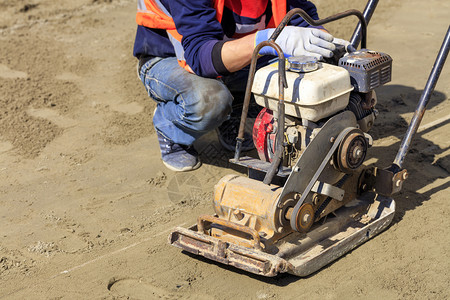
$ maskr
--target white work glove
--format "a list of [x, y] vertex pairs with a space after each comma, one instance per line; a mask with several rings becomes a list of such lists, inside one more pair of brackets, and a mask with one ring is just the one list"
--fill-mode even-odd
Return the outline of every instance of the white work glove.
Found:
[[[333, 43], [334, 37], [325, 31], [314, 28], [310, 28], [291, 26], [286, 26], [275, 41], [281, 48], [285, 56], [284, 57], [305, 55], [308, 56], [313, 56], [320, 60], [323, 56], [328, 58], [333, 56], [333, 51], [336, 47]], [[275, 30], [274, 28], [260, 30], [256, 33], [255, 42], [255, 46], [263, 41], [267, 41]], [[259, 53], [262, 55], [277, 55], [275, 49], [267, 46], [262, 48]]]

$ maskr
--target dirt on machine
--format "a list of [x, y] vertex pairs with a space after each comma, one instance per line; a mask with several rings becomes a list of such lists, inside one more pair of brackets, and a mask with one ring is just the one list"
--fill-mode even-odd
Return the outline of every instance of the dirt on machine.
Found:
[[[375, 89], [391, 81], [392, 59], [387, 53], [367, 49], [367, 25], [378, 1], [370, 0], [363, 13], [351, 10], [320, 20], [312, 20], [302, 9], [294, 9], [288, 13], [269, 40], [256, 46], [251, 63], [235, 155], [231, 162], [248, 169], [248, 176], [226, 175], [215, 186], [213, 204], [214, 214], [199, 216], [196, 224], [189, 228], [177, 227], [169, 234], [169, 243], [188, 252], [259, 275], [272, 276], [285, 272], [300, 276], [308, 276], [380, 233], [389, 226], [395, 214], [395, 201], [391, 196], [400, 191], [409, 174], [402, 166], [412, 138], [417, 129], [448, 53], [449, 45], [448, 32], [414, 116], [393, 164], [385, 168], [364, 165], [373, 142], [370, 131], [378, 115]], [[355, 48], [361, 43], [361, 49], [349, 53], [349, 47], [337, 46], [333, 58], [322, 61], [306, 56], [285, 58], [280, 48], [274, 41], [293, 16], [299, 15], [311, 25], [317, 26], [350, 16], [356, 16], [360, 21], [350, 41]], [[253, 139], [259, 157], [240, 156], [249, 105], [252, 96], [261, 109], [253, 126]], [[256, 62], [259, 50], [266, 46], [273, 47], [279, 55], [272, 63], [256, 71]]]

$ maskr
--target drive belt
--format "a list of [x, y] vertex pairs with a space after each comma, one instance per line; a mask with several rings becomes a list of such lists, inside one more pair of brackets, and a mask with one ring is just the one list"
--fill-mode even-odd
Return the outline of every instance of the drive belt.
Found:
[[[325, 200], [319, 207], [316, 211], [314, 215], [314, 220], [318, 220], [317, 219], [324, 210], [326, 208], [333, 198], [329, 197], [328, 196]], [[348, 173], [347, 175], [346, 173], [338, 182], [336, 185], [336, 187], [341, 188], [345, 182], [349, 177]]]

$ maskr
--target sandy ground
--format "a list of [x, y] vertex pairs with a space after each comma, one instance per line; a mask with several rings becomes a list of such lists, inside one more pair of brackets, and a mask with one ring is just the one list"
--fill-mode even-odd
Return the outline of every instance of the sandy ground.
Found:
[[[135, 0], [81, 0], [77, 1], [23, 0], [0, 2], [0, 299], [91, 299], [293, 299], [299, 297], [313, 299], [450, 299], [450, 210], [448, 204], [450, 161], [450, 101], [450, 61], [445, 67], [406, 162], [410, 175], [401, 193], [396, 196], [397, 210], [393, 224], [387, 230], [312, 276], [300, 279], [286, 274], [270, 279], [255, 276], [187, 255], [167, 244], [167, 235], [173, 226], [193, 224], [199, 214], [214, 212], [211, 206], [213, 185], [229, 171], [226, 157], [231, 155], [222, 151], [212, 133], [196, 143], [205, 163], [198, 171], [178, 175], [163, 168], [151, 119], [154, 104], [148, 97], [136, 76], [134, 59], [131, 54], [135, 30]], [[380, 3], [369, 27], [368, 48], [391, 54], [394, 60], [392, 82], [377, 90], [380, 115], [372, 132], [375, 142], [369, 162], [385, 167], [392, 161], [425, 84], [449, 23], [450, 5], [449, 1], [385, 1]], [[363, 10], [365, 1], [340, 0], [329, 1], [317, 1], [322, 16], [352, 8]], [[355, 19], [328, 28], [337, 36], [350, 38]]]

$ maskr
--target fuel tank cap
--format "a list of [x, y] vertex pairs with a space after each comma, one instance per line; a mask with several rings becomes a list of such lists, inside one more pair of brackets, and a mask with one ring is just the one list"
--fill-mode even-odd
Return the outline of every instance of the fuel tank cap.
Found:
[[292, 56], [287, 59], [288, 63], [288, 69], [291, 71], [300, 73], [304, 73], [314, 71], [318, 69], [319, 67], [318, 59], [312, 56]]

